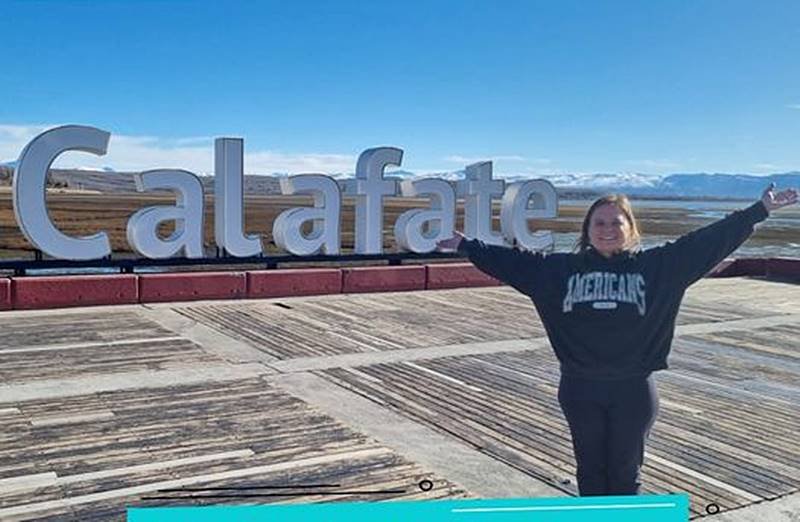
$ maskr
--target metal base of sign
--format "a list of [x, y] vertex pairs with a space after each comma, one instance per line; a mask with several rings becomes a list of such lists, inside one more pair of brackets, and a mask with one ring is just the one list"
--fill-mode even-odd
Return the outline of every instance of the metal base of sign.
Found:
[[136, 273], [137, 269], [157, 267], [208, 266], [237, 265], [258, 265], [267, 269], [274, 269], [284, 265], [315, 262], [331, 262], [384, 261], [393, 266], [401, 265], [407, 261], [439, 259], [456, 259], [461, 258], [460, 254], [436, 252], [422, 254], [418, 253], [360, 254], [300, 256], [289, 255], [240, 257], [229, 256], [218, 250], [216, 257], [200, 258], [168, 258], [160, 259], [138, 258], [114, 258], [110, 256], [102, 259], [81, 261], [74, 260], [44, 259], [40, 251], [36, 251], [34, 259], [21, 259], [0, 261], [0, 271], [13, 271], [14, 277], [29, 275], [27, 271], [38, 270], [54, 271], [59, 269], [96, 268], [100, 272], [108, 272], [108, 269], [118, 269], [120, 273]]

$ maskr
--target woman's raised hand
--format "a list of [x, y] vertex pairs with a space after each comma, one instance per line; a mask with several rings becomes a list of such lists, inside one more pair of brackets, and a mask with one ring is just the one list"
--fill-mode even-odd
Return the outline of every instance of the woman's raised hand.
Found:
[[458, 246], [465, 236], [461, 233], [457, 231], [454, 231], [454, 235], [450, 238], [437, 242], [437, 250], [444, 251], [453, 251], [457, 250]]
[[790, 188], [777, 193], [774, 191], [775, 187], [775, 183], [771, 183], [765, 190], [762, 195], [761, 201], [769, 212], [797, 202], [798, 200], [798, 192], [795, 188]]

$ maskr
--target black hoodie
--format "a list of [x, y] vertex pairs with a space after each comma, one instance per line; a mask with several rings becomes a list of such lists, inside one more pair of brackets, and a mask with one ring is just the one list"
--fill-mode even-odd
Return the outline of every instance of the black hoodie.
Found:
[[662, 246], [634, 252], [628, 251], [606, 258], [591, 248], [579, 253], [556, 253], [548, 255], [486, 244], [478, 240], [462, 240], [458, 247], [478, 268], [530, 297], [539, 314], [564, 374], [603, 379], [614, 379], [644, 375], [666, 368], [679, 306], [686, 289], [737, 248], [752, 233], [754, 225], [769, 216], [766, 208], [760, 201], [745, 209], [733, 212], [725, 218], [683, 236]]

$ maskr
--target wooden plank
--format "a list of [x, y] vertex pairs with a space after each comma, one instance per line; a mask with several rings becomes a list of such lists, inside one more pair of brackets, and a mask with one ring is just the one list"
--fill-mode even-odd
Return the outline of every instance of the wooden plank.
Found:
[[[535, 468], [534, 473], [547, 476], [554, 457], [565, 467], [572, 466], [571, 449], [568, 443], [567, 431], [553, 396], [548, 400], [546, 409], [531, 409], [534, 404], [541, 404], [542, 389], [533, 384], [542, 379], [552, 395], [557, 385], [556, 366], [552, 360], [546, 362], [550, 367], [531, 373], [527, 372], [548, 357], [540, 353], [524, 352], [513, 354], [501, 354], [445, 358], [408, 364], [379, 364], [357, 368], [358, 372], [371, 379], [349, 374], [347, 370], [326, 370], [323, 374], [380, 401], [432, 424], [444, 431], [467, 441], [498, 458], [517, 460], [517, 465], [527, 460]], [[736, 507], [796, 488], [788, 475], [779, 480], [770, 475], [768, 467], [752, 466], [748, 461], [730, 457], [717, 462], [674, 450], [681, 448], [661, 443], [644, 469], [645, 479], [655, 486], [656, 491], [677, 490], [690, 491], [694, 497], [693, 513], [700, 514], [705, 503], [716, 501], [720, 505]], [[796, 439], [796, 425], [791, 424], [770, 428], [773, 441], [788, 444]], [[721, 425], [737, 444], [745, 442], [751, 433], [715, 418], [715, 425]], [[554, 429], [547, 416], [559, 421], [562, 443], [560, 453], [539, 453], [550, 444], [559, 428]], [[697, 412], [721, 409], [713, 397], [705, 393], [701, 408], [687, 407]], [[658, 422], [651, 438], [658, 439], [661, 432], [685, 432], [684, 428]], [[684, 390], [676, 390], [671, 401], [681, 401]], [[543, 422], [551, 427], [542, 431], [529, 428]], [[525, 429], [514, 426], [518, 422], [527, 423]], [[714, 473], [721, 471], [724, 480], [717, 479]], [[549, 481], [557, 481], [550, 469]], [[524, 360], [529, 364], [521, 366], [515, 363]], [[672, 418], [686, 417], [683, 411]], [[428, 411], [419, 412], [422, 403]], [[794, 475], [800, 468], [790, 468]], [[729, 452], [739, 446], [728, 446]]]
[[[79, 512], [79, 518], [105, 520], [119, 517], [126, 505], [143, 504], [139, 496], [171, 485], [214, 484], [226, 486], [251, 478], [273, 483], [284, 481], [289, 471], [294, 482], [298, 476], [342, 478], [374, 486], [381, 485], [414, 484], [417, 476], [432, 476], [371, 440], [256, 378], [225, 383], [209, 383], [158, 389], [132, 390], [20, 403], [16, 406], [23, 421], [60, 412], [79, 413], [82, 406], [105, 407], [114, 415], [101, 423], [29, 426], [26, 434], [16, 438], [17, 448], [0, 447], [0, 465], [22, 459], [56, 476], [54, 485], [39, 485], [43, 496], [34, 498], [31, 487], [17, 495], [0, 487], [0, 518], [18, 516], [68, 517]], [[447, 486], [431, 494], [430, 498], [467, 494], [438, 476], [436, 482]], [[292, 502], [305, 497], [289, 497]]]

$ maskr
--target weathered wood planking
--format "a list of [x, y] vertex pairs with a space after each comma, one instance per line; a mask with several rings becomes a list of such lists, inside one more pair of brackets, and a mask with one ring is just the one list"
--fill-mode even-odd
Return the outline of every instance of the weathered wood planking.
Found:
[[[509, 288], [491, 288], [379, 294], [328, 296], [284, 302], [276, 301], [187, 306], [178, 307], [175, 311], [250, 344], [281, 359], [436, 346], [474, 342], [544, 337], [544, 329], [529, 299]], [[678, 318], [678, 324], [696, 324], [768, 316], [775, 313], [741, 303], [716, 303], [711, 307], [688, 296]]]
[[[227, 335], [243, 340], [270, 354], [282, 359], [437, 346], [470, 342], [490, 341], [544, 336], [544, 331], [529, 301], [521, 306], [508, 306], [489, 293], [461, 293], [469, 298], [462, 301], [459, 293], [448, 296], [437, 292], [402, 293], [336, 296], [315, 300], [292, 300], [288, 310], [272, 302], [258, 303], [236, 303], [217, 305], [201, 305], [175, 308], [181, 314], [215, 328]], [[485, 328], [488, 322], [493, 328]]]
[[0, 385], [10, 385], [47, 380], [76, 379], [99, 375], [182, 367], [189, 368], [199, 365], [224, 362], [223, 358], [205, 351], [199, 346], [133, 311], [115, 311], [103, 310], [100, 315], [92, 311], [39, 313], [29, 317], [21, 316], [0, 319], [3, 334], [0, 338]]
[[686, 336], [687, 340], [699, 340], [708, 342], [727, 349], [738, 357], [765, 356], [771, 358], [773, 362], [800, 363], [800, 344], [797, 336], [800, 330], [796, 324], [786, 324], [765, 327], [754, 330], [733, 329], [726, 331], [715, 332], [711, 334], [692, 336]]
[[[44, 400], [0, 404], [0, 479], [26, 476], [35, 481], [26, 488], [0, 488], [0, 517], [7, 506], [38, 503], [32, 518], [75, 520], [120, 520], [126, 504], [141, 498], [125, 489], [200, 477], [200, 485], [249, 486], [292, 480], [324, 481], [386, 488], [412, 484], [431, 475], [333, 419], [255, 378], [237, 381], [136, 389]], [[711, 332], [677, 337], [670, 361], [672, 370], [658, 374], [662, 411], [652, 434], [643, 479], [647, 492], [689, 491], [695, 516], [713, 501], [726, 509], [796, 491], [800, 482], [798, 395], [797, 326], [780, 316], [800, 310], [798, 286], [747, 280], [703, 281], [688, 291], [678, 324], [717, 325]], [[530, 351], [416, 360], [323, 371], [321, 375], [475, 447], [527, 473], [574, 493], [574, 484], [562, 484], [574, 474], [571, 443], [556, 399], [558, 368], [549, 349]], [[486, 341], [543, 338], [545, 333], [528, 298], [505, 287], [440, 291], [330, 296], [259, 302], [179, 305], [177, 311], [282, 359], [371, 352], [380, 360], [381, 352]], [[200, 347], [130, 311], [103, 311], [102, 315], [81, 311], [13, 317], [4, 324], [8, 333], [0, 343], [0, 377], [14, 384], [44, 379], [78, 381], [85, 376], [160, 369], [225, 363], [210, 347]], [[438, 477], [432, 493], [409, 489], [397, 498], [433, 498], [466, 494]], [[745, 329], [726, 326], [726, 321], [768, 317], [769, 326]], [[361, 498], [306, 495], [265, 501], [335, 501]], [[66, 497], [86, 500], [71, 508], [40, 504]], [[260, 470], [307, 461], [316, 463], [281, 471]], [[48, 482], [47, 473], [57, 473], [60, 481]], [[110, 495], [99, 502], [91, 495]]]
[[[319, 483], [338, 483], [346, 490], [404, 489], [404, 493], [385, 495], [356, 494], [345, 497], [308, 493], [301, 496], [270, 497], [258, 500], [264, 502], [287, 501], [408, 499], [419, 495], [418, 481], [432, 479], [438, 486], [423, 497], [465, 496], [466, 492], [410, 463], [386, 448], [257, 378], [224, 383], [210, 383], [145, 390], [130, 390], [2, 405], [19, 409], [12, 423], [0, 423], [0, 480], [53, 471], [59, 478], [52, 484], [37, 488], [0, 488], [0, 518], [5, 520], [2, 509], [36, 504], [61, 498], [90, 501], [68, 508], [31, 509], [29, 516], [83, 520], [123, 520], [125, 505], [160, 505], [187, 504], [181, 500], [145, 501], [141, 497], [158, 495], [157, 489], [138, 495], [116, 494], [128, 488], [185, 479], [194, 480], [192, 487], [235, 487]], [[113, 416], [102, 421], [36, 427], [31, 420], [73, 412], [100, 410], [113, 412]], [[233, 479], [213, 480], [216, 475], [284, 463], [286, 469], [279, 472], [260, 472]], [[303, 466], [302, 461], [325, 456], [325, 463]], [[109, 494], [107, 500], [92, 502], [92, 495]], [[213, 499], [214, 503], [237, 502], [233, 499]], [[204, 455], [211, 458], [201, 462], [190, 461]], [[247, 455], [230, 457], [244, 451]]]
[[[797, 348], [789, 345], [790, 339], [781, 342], [777, 334], [769, 341], [773, 346], [745, 347], [723, 339], [725, 332], [706, 335], [680, 337], [673, 345], [673, 350], [676, 355], [671, 358], [671, 367], [720, 382], [734, 383], [758, 382], [768, 385], [773, 384], [790, 388], [800, 380], [800, 360], [788, 355], [792, 350], [796, 352]], [[739, 331], [739, 337], [744, 345], [751, 332]], [[777, 331], [773, 327], [764, 330]]]
[[[414, 363], [439, 374], [418, 371], [406, 364], [377, 364], [356, 369], [372, 379], [365, 379], [347, 368], [322, 372], [329, 377], [366, 396], [391, 406], [439, 430], [457, 437], [558, 487], [574, 473], [569, 434], [555, 397], [558, 377], [556, 364], [551, 354], [542, 351], [435, 359]], [[689, 491], [693, 500], [693, 514], [703, 514], [706, 505], [713, 502], [727, 509], [749, 504], [754, 498], [765, 499], [795, 491], [800, 480], [800, 462], [797, 458], [796, 434], [800, 426], [800, 415], [786, 403], [765, 398], [759, 404], [763, 411], [752, 411], [749, 397], [730, 398], [705, 389], [701, 383], [681, 383], [680, 387], [662, 386], [662, 413], [652, 435], [649, 451], [660, 458], [658, 462], [649, 459], [643, 469], [644, 490], [654, 492]], [[696, 395], [698, 400], [687, 400], [687, 395]], [[687, 407], [700, 414], [687, 414]], [[762, 435], [753, 434], [763, 425]]]
[[[752, 396], [737, 392], [736, 388], [728, 389], [709, 388], [702, 380], [686, 380], [683, 376], [689, 373], [684, 371], [659, 372], [658, 378], [662, 401], [660, 413], [649, 448], [655, 452], [663, 447], [675, 454], [675, 462], [691, 467], [690, 461], [694, 458], [698, 470], [716, 470], [716, 474], [731, 475], [729, 480], [743, 489], [753, 488], [766, 498], [795, 489], [800, 482], [800, 463], [797, 459], [798, 449], [796, 434], [800, 426], [800, 416], [791, 403], [765, 395], [758, 395], [756, 402]], [[530, 352], [504, 355], [503, 360], [513, 361], [513, 367], [532, 373], [537, 372], [540, 379], [548, 373], [542, 369], [548, 364]], [[672, 356], [673, 364], [682, 359], [680, 353]], [[712, 477], [718, 475], [706, 471]]]
[[[677, 337], [671, 358], [672, 374], [662, 372], [662, 412], [649, 447], [652, 458], [644, 465], [645, 491], [691, 491], [695, 516], [704, 513], [705, 505], [714, 502], [727, 509], [798, 490], [797, 435], [800, 424], [789, 403], [798, 393], [797, 367], [791, 365], [798, 355], [794, 340], [800, 331], [789, 323], [748, 330], [725, 328], [725, 321], [775, 317], [800, 310], [800, 294], [793, 285], [746, 280], [706, 280], [689, 290], [678, 318], [678, 325], [720, 324], [713, 333]], [[439, 381], [429, 373], [446, 359], [418, 362], [424, 369], [403, 363], [327, 371], [322, 373], [352, 390], [474, 444], [491, 455], [556, 484], [573, 474], [570, 442], [555, 398], [558, 371], [551, 354], [527, 352], [501, 356], [464, 357], [457, 365], [443, 366]], [[494, 334], [509, 338], [543, 337], [540, 323], [528, 299], [506, 287], [429, 292], [340, 297], [291, 302], [287, 312], [301, 314], [329, 343], [324, 352], [317, 352], [304, 340], [290, 346], [272, 347], [267, 339], [255, 338], [256, 343], [282, 358], [362, 351], [329, 335], [344, 327], [353, 338], [359, 333], [357, 322], [369, 325], [373, 349], [383, 350], [389, 328], [402, 334], [389, 340], [407, 348], [490, 340]], [[531, 419], [560, 434], [560, 439], [544, 441], [531, 426]], [[512, 400], [496, 394], [507, 383], [512, 383]], [[418, 389], [423, 382], [431, 384], [431, 401]], [[474, 388], [489, 390], [493, 397], [479, 400]], [[480, 367], [465, 369], [468, 360], [481, 360]], [[261, 318], [268, 321], [276, 316], [270, 311]], [[476, 376], [493, 376], [486, 381], [475, 381]], [[756, 400], [761, 412], [751, 411]]]
[[15, 349], [27, 346], [57, 346], [66, 344], [107, 342], [164, 337], [176, 334], [130, 311], [115, 311], [103, 310], [101, 314], [84, 311], [71, 313], [56, 312], [52, 313], [37, 313], [28, 317], [17, 315], [5, 317], [0, 313], [0, 328], [4, 334], [0, 338], [0, 353], [6, 349]]
[[178, 366], [190, 367], [196, 365], [224, 361], [221, 357], [205, 352], [192, 342], [184, 340], [153, 341], [128, 345], [117, 345], [99, 344], [94, 346], [65, 349], [40, 350], [28, 352], [0, 353], [0, 383], [11, 384], [48, 379], [64, 379], [86, 377], [91, 375], [130, 372], [141, 370], [157, 370]]
[[720, 322], [741, 319], [770, 316], [775, 314], [768, 311], [755, 308], [742, 303], [730, 303], [718, 302], [711, 306], [693, 299], [691, 295], [681, 305], [680, 312], [676, 321], [677, 325]]

